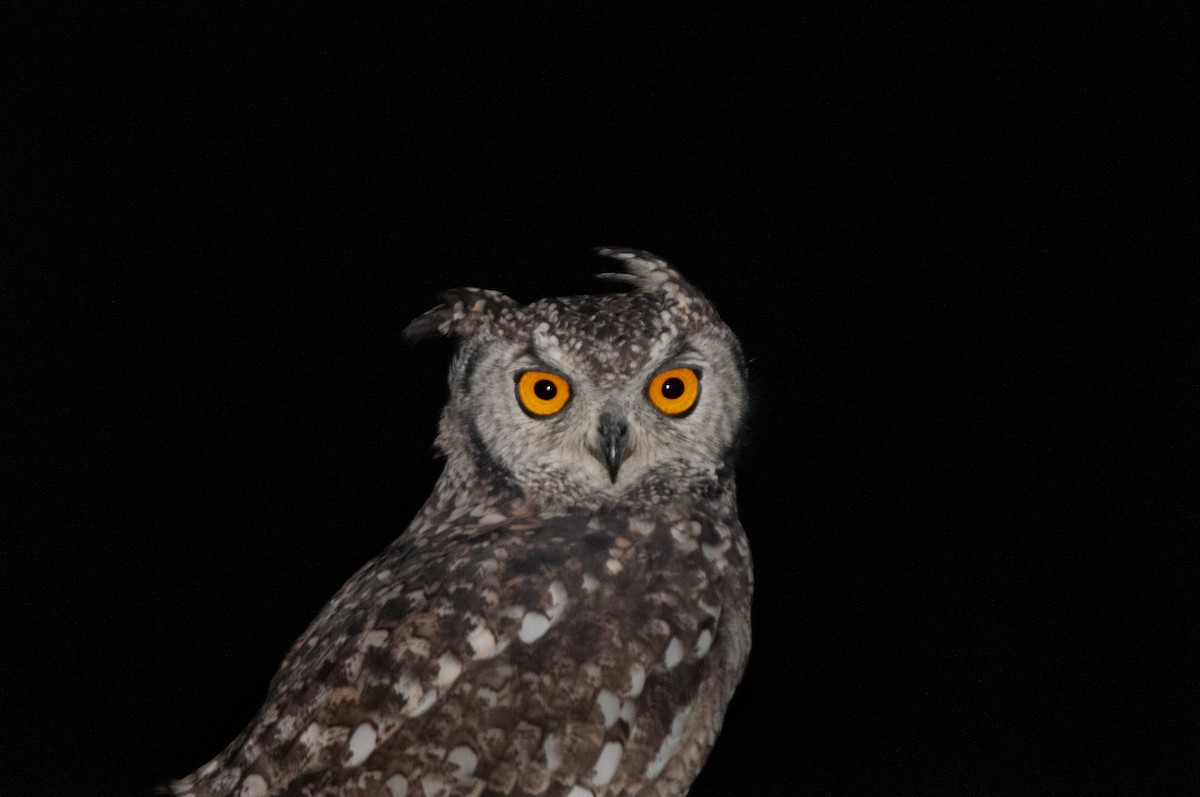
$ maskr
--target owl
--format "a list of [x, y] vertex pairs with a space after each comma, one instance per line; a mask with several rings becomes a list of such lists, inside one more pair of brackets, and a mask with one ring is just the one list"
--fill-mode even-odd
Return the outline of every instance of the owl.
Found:
[[705, 297], [668, 264], [650, 253], [627, 249], [600, 249], [623, 266], [623, 273], [600, 275], [632, 290], [540, 300], [525, 306], [494, 290], [456, 289], [405, 330], [412, 340], [439, 333], [458, 339], [436, 443], [446, 464], [431, 496], [402, 535], [346, 583], [287, 653], [256, 718], [228, 748], [204, 767], [168, 787], [182, 797], [676, 797], [685, 796], [717, 739], [728, 702], [743, 673], [750, 648], [751, 556], [737, 513], [731, 458], [747, 406], [746, 370], [738, 341]]

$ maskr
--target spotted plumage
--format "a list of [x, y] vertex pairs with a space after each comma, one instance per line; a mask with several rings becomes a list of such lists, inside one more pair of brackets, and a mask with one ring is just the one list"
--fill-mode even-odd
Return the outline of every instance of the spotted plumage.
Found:
[[[404, 533], [348, 581], [286, 655], [263, 707], [243, 734], [209, 764], [171, 786], [175, 794], [192, 797], [679, 797], [686, 794], [714, 743], [749, 652], [752, 577], [749, 548], [738, 520], [730, 458], [746, 406], [744, 367], [737, 341], [704, 297], [663, 261], [643, 251], [604, 249], [600, 253], [621, 260], [629, 273], [603, 276], [629, 283], [635, 292], [541, 300], [524, 306], [494, 291], [459, 289], [409, 327], [409, 335], [450, 334], [459, 340], [437, 442], [447, 464], [431, 497]], [[550, 411], [518, 405], [542, 399], [513, 388], [522, 379], [539, 379], [536, 387]]]

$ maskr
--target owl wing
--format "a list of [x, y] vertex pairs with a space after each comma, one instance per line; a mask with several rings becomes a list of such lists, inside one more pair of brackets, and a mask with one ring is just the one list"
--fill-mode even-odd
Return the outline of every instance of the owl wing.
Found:
[[708, 520], [571, 515], [541, 520], [492, 515], [434, 530], [430, 519], [352, 577], [292, 648], [270, 687], [268, 700], [246, 733], [212, 763], [175, 787], [176, 793], [201, 797], [234, 794], [244, 797], [339, 795], [571, 795], [683, 795], [706, 757], [745, 659], [748, 642], [748, 584], [739, 584], [711, 553], [716, 549], [680, 533], [679, 529], [722, 537]]

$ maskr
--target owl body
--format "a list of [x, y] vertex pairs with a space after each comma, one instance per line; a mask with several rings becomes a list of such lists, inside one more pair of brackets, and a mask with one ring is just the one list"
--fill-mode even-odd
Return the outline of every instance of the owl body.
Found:
[[662, 260], [635, 250], [602, 250], [625, 261], [637, 292], [548, 300], [522, 306], [493, 291], [460, 290], [409, 328], [415, 336], [436, 332], [460, 338], [437, 442], [448, 462], [433, 494], [402, 536], [350, 579], [290, 650], [269, 689], [267, 702], [246, 731], [210, 764], [172, 786], [177, 795], [424, 797], [682, 797], [710, 752], [749, 654], [752, 579], [749, 547], [737, 517], [730, 457], [745, 407], [744, 368], [736, 341], [703, 297]]

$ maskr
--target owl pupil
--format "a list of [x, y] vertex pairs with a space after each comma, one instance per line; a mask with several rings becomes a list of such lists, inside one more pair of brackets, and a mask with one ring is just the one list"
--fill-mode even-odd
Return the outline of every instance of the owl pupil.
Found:
[[683, 395], [685, 388], [683, 381], [681, 379], [672, 377], [664, 381], [661, 388], [662, 395], [666, 398], [671, 400], [676, 399]]
[[534, 392], [537, 397], [544, 401], [548, 401], [554, 398], [557, 393], [557, 388], [550, 380], [539, 380], [534, 386]]

